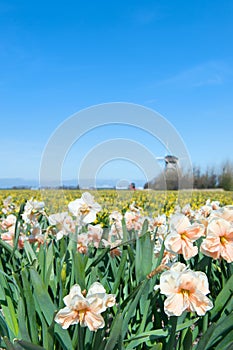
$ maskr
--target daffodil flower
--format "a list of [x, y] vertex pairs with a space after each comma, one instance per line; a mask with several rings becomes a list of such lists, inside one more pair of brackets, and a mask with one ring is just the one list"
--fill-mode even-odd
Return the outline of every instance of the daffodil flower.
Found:
[[165, 240], [165, 248], [169, 251], [179, 254], [183, 254], [185, 261], [193, 257], [198, 254], [198, 250], [196, 246], [193, 245], [193, 243], [202, 236], [204, 236], [205, 229], [204, 225], [197, 223], [191, 224], [189, 220], [185, 215], [181, 214], [175, 214], [172, 218], [170, 223], [171, 229], [171, 233], [168, 234]]
[[90, 193], [86, 192], [82, 194], [81, 198], [77, 199], [73, 201], [68, 204], [69, 211], [79, 220], [80, 220], [80, 224], [86, 224], [91, 223], [95, 221], [97, 212], [101, 211], [101, 207], [96, 201], [95, 203], [94, 198]]
[[213, 218], [209, 223], [207, 228], [207, 232], [206, 239], [204, 239], [201, 245], [201, 251], [202, 253], [215, 259], [223, 258], [229, 263], [233, 262], [233, 225], [228, 221], [224, 219], [220, 218]]
[[90, 287], [86, 297], [82, 294], [80, 286], [77, 284], [72, 287], [69, 294], [63, 299], [66, 306], [57, 313], [55, 317], [55, 321], [61, 325], [63, 329], [67, 329], [71, 325], [77, 324], [79, 323], [81, 327], [87, 326], [90, 331], [96, 331], [100, 328], [102, 328], [105, 326], [105, 322], [101, 314], [109, 307], [115, 306], [115, 295], [111, 294], [107, 294], [105, 289], [99, 282], [95, 282]]
[[199, 316], [203, 316], [209, 310], [213, 307], [212, 301], [206, 296], [209, 292], [208, 280], [206, 275], [202, 272], [198, 271], [193, 271], [187, 268], [186, 265], [179, 262], [173, 264], [170, 270], [162, 273], [160, 279], [160, 284], [153, 289], [158, 290], [156, 289], [160, 288], [160, 293], [166, 295], [167, 297], [164, 304], [164, 309], [165, 313], [169, 316], [179, 316], [185, 311], [196, 312]]

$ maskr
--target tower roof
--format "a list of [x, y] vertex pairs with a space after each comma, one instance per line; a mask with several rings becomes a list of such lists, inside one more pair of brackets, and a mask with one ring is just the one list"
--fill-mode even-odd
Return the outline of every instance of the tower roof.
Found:
[[171, 163], [176, 164], [178, 161], [178, 157], [171, 155], [167, 155], [165, 158], [165, 162], [167, 163]]

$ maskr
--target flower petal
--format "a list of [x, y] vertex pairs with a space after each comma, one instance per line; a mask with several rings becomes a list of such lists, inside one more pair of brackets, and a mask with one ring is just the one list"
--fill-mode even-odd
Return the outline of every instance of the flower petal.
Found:
[[202, 236], [204, 236], [205, 230], [205, 226], [203, 224], [199, 224], [195, 223], [186, 229], [185, 233], [186, 237], [190, 239], [191, 241], [195, 241], [201, 237]]
[[198, 254], [198, 250], [196, 246], [193, 246], [192, 242], [188, 239], [182, 239], [182, 253], [184, 257], [185, 260], [189, 260], [190, 259], [193, 257]]
[[76, 311], [72, 310], [68, 307], [64, 307], [66, 308], [61, 309], [56, 315], [54, 320], [61, 325], [63, 329], [67, 329], [70, 325], [77, 324], [79, 321], [78, 317], [78, 313]]
[[220, 256], [221, 249], [220, 248], [220, 240], [218, 236], [210, 236], [203, 240], [203, 241], [201, 245], [200, 250], [204, 255], [212, 257], [214, 259], [218, 259]]
[[87, 311], [85, 315], [84, 321], [81, 325], [81, 326], [85, 326], [87, 325], [90, 331], [96, 331], [100, 328], [102, 328], [106, 325], [105, 324], [103, 317], [99, 314], [93, 313], [95, 312]]
[[177, 280], [178, 274], [170, 272], [172, 271], [167, 271], [163, 273], [162, 273], [160, 277], [160, 285], [156, 288], [156, 290], [159, 286], [161, 294], [165, 294], [167, 296], [171, 294], [176, 293], [178, 289], [177, 282]]
[[105, 288], [98, 282], [94, 282], [90, 287], [88, 293], [87, 292], [87, 297], [94, 294], [101, 293], [105, 294], [106, 292]]
[[223, 258], [224, 259], [229, 263], [233, 262], [233, 242], [231, 243], [222, 244], [221, 249], [221, 255]]
[[164, 309], [165, 313], [169, 316], [179, 316], [185, 311], [186, 307], [182, 293], [178, 293], [176, 294], [172, 294], [165, 300], [164, 305]]
[[195, 312], [200, 316], [203, 316], [209, 310], [213, 308], [213, 304], [211, 300], [207, 297], [198, 291], [196, 291], [196, 293], [190, 295], [189, 298], [189, 303], [190, 311]]
[[169, 234], [168, 234], [165, 240], [165, 248], [169, 251], [171, 251], [177, 253], [181, 253], [182, 243], [181, 237], [178, 233], [174, 232]]

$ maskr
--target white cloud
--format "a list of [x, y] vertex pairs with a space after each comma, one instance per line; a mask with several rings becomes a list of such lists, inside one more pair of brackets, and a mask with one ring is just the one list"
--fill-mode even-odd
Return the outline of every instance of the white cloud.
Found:
[[225, 63], [221, 62], [210, 61], [195, 66], [189, 69], [180, 72], [166, 79], [160, 81], [156, 84], [160, 86], [164, 85], [168, 86], [169, 85], [179, 87], [185, 87], [192, 88], [210, 85], [218, 85], [222, 84], [229, 79], [232, 74], [231, 70]]

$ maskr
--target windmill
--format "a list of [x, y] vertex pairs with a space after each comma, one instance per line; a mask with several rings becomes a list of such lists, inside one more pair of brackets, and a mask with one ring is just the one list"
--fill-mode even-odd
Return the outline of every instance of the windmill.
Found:
[[156, 157], [157, 160], [164, 160], [165, 162], [165, 171], [174, 170], [174, 171], [178, 171], [178, 164], [179, 160], [178, 157], [177, 157], [173, 155], [167, 155], [163, 157]]
[[159, 161], [164, 161], [165, 163], [165, 167], [164, 172], [163, 172], [152, 180], [149, 183], [145, 184], [144, 188], [149, 188], [165, 190], [164, 189], [170, 190], [174, 190], [178, 189], [179, 179], [180, 170], [179, 167], [179, 158], [173, 155], [166, 155], [163, 157], [157, 157], [155, 158]]

